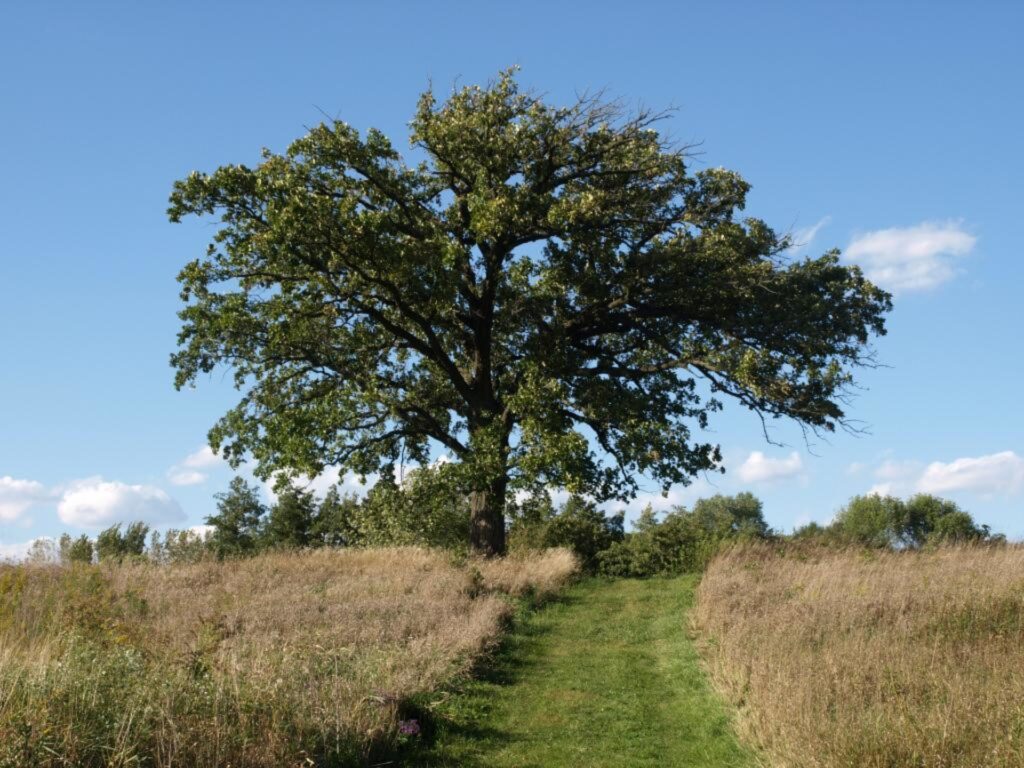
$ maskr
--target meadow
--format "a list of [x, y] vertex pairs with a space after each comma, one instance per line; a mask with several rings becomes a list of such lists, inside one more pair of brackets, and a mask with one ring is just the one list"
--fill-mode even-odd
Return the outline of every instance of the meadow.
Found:
[[693, 619], [714, 684], [738, 710], [741, 736], [764, 749], [771, 765], [798, 768], [853, 766], [860, 768], [1007, 768], [1024, 765], [1024, 548], [1017, 546], [942, 547], [923, 551], [881, 551], [754, 545], [735, 547], [713, 560], [699, 587]]
[[0, 766], [269, 766], [346, 766], [391, 753], [405, 739], [415, 738], [415, 699], [465, 674], [501, 634], [519, 598], [549, 596], [572, 578], [578, 565], [569, 551], [555, 550], [496, 561], [459, 560], [446, 553], [419, 547], [269, 553], [247, 559], [167, 565], [149, 563], [0, 566]]
[[[823, 537], [722, 540], [703, 573], [661, 569], [645, 578], [580, 577], [585, 558], [565, 548], [523, 550], [504, 558], [480, 559], [427, 547], [270, 549], [246, 558], [167, 563], [140, 556], [85, 562], [0, 564], [0, 768], [79, 766], [232, 766], [236, 768], [391, 765], [453, 766], [661, 766], [816, 768], [1007, 768], [1024, 765], [1024, 548], [995, 541], [898, 549], [867, 547]], [[690, 541], [679, 516], [627, 538], [631, 562]]]

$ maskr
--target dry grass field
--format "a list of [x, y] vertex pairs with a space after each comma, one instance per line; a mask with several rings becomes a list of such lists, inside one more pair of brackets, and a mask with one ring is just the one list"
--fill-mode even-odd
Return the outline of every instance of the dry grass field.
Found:
[[408, 548], [271, 554], [248, 560], [163, 567], [144, 563], [108, 567], [0, 566], [0, 766], [266, 766], [345, 765], [361, 763], [373, 751], [385, 752], [400, 739], [399, 723], [409, 700], [465, 672], [479, 653], [495, 640], [512, 608], [508, 594], [551, 593], [567, 583], [577, 567], [572, 555], [563, 550], [492, 563], [456, 564], [442, 552]]
[[699, 587], [695, 620], [714, 682], [739, 709], [746, 735], [764, 748], [774, 765], [796, 768], [911, 768], [1018, 768], [1024, 764], [1024, 548], [953, 548], [921, 553], [876, 553], [817, 550], [782, 550], [766, 546], [733, 549], [714, 561]]

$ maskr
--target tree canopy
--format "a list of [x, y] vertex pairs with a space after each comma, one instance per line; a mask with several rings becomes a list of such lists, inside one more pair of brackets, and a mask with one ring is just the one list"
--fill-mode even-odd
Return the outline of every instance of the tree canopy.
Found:
[[843, 399], [856, 367], [871, 363], [870, 336], [882, 333], [891, 298], [831, 251], [818, 258], [789, 258], [790, 240], [756, 218], [740, 218], [749, 186], [737, 173], [719, 168], [690, 169], [687, 151], [658, 133], [659, 113], [632, 112], [599, 96], [585, 96], [567, 106], [555, 106], [520, 88], [510, 70], [485, 87], [462, 87], [441, 104], [430, 89], [421, 98], [411, 124], [412, 159], [406, 161], [385, 134], [334, 121], [317, 125], [280, 155], [266, 149], [258, 166], [228, 165], [175, 182], [168, 216], [217, 215], [221, 223], [205, 255], [183, 268], [180, 346], [172, 358], [179, 388], [221, 365], [232, 367], [241, 399], [210, 431], [210, 442], [236, 463], [251, 455], [264, 478], [278, 471], [313, 474], [332, 464], [365, 476], [399, 461], [426, 462], [438, 446], [453, 458], [471, 503], [471, 542], [478, 552], [504, 551], [504, 502], [510, 489], [550, 483], [599, 499], [628, 498], [637, 491], [637, 475], [649, 475], [665, 487], [720, 466], [720, 450], [694, 435], [727, 397], [767, 417], [789, 417], [813, 429], [831, 430], [844, 422]]
[[919, 548], [928, 544], [966, 542], [998, 542], [1005, 539], [1000, 534], [993, 535], [987, 525], [977, 525], [972, 516], [952, 501], [927, 494], [917, 494], [906, 500], [887, 495], [870, 494], [852, 498], [838, 513], [831, 527], [801, 530], [794, 533], [798, 538], [805, 537], [837, 538], [841, 542], [851, 542], [871, 547]]

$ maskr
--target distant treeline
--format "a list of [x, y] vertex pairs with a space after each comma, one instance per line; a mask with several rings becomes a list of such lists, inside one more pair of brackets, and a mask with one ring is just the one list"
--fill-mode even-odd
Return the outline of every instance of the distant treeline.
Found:
[[[762, 503], [751, 492], [699, 499], [691, 507], [675, 506], [659, 517], [649, 505], [626, 533], [623, 511], [609, 516], [584, 496], [574, 495], [557, 508], [545, 489], [508, 501], [508, 536], [510, 552], [563, 546], [574, 551], [588, 572], [631, 577], [702, 571], [724, 543], [745, 540], [810, 540], [829, 545], [906, 549], [926, 547], [945, 542], [1003, 542], [952, 501], [921, 493], [907, 500], [875, 495], [854, 497], [826, 527], [812, 522], [787, 536], [771, 529], [764, 518]], [[362, 497], [332, 489], [320, 500], [311, 492], [294, 486], [279, 487], [275, 502], [266, 505], [258, 488], [236, 476], [226, 492], [217, 495], [217, 513], [207, 518], [206, 530], [169, 530], [162, 534], [139, 522], [105, 529], [96, 538], [61, 536], [56, 552], [62, 562], [105, 562], [140, 556], [161, 563], [244, 557], [268, 550], [405, 545], [422, 545], [466, 552], [470, 505], [457, 489], [445, 465], [410, 472], [401, 482], [380, 481]], [[41, 547], [32, 555], [38, 559], [53, 555]]]

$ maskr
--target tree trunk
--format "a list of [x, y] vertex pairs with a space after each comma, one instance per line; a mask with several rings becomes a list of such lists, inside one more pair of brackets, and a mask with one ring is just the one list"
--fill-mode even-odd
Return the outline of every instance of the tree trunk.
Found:
[[471, 492], [469, 496], [470, 506], [470, 539], [472, 554], [488, 557], [505, 555], [506, 545], [504, 507], [507, 478], [503, 476], [490, 482], [487, 488]]

